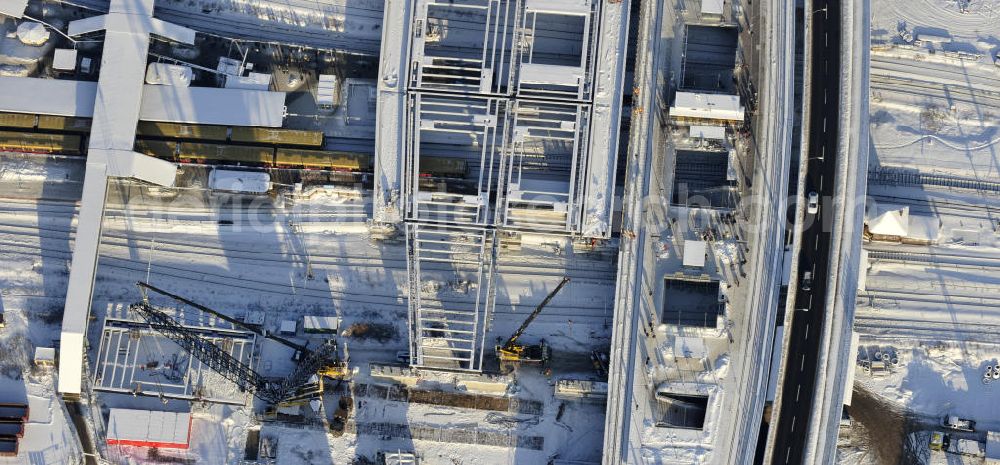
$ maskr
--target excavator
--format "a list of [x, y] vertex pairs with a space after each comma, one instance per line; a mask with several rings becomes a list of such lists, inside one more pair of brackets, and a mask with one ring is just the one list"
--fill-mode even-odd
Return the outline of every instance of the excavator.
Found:
[[516, 343], [527, 328], [562, 288], [570, 281], [570, 277], [564, 277], [561, 281], [530, 314], [521, 325], [505, 343], [496, 346], [496, 353], [501, 363], [515, 364], [526, 363], [545, 364], [549, 360], [550, 350], [544, 340], [536, 345], [523, 345]]

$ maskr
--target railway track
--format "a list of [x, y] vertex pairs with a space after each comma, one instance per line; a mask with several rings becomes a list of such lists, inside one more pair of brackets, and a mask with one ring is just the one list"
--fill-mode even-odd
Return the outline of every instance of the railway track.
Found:
[[1000, 343], [1000, 325], [969, 325], [902, 319], [898, 319], [861, 315], [855, 315], [854, 322], [855, 331], [862, 333], [882, 337], [890, 337], [912, 339], [967, 341]]
[[954, 254], [947, 254], [924, 252], [898, 251], [874, 250], [868, 250], [868, 256], [870, 260], [898, 263], [922, 263], [939, 266], [980, 269], [986, 270], [994, 268], [1000, 268], [1000, 257], [977, 257]]
[[[183, 255], [212, 256], [228, 261], [239, 261], [249, 263], [279, 263], [306, 262], [306, 251], [299, 253], [261, 250], [259, 246], [244, 242], [229, 245], [198, 243], [193, 240], [181, 240], [168, 236], [125, 234], [106, 232], [102, 236], [102, 246], [135, 249]], [[595, 282], [613, 282], [616, 276], [614, 267], [595, 263], [579, 266], [573, 266], [574, 260], [555, 257], [545, 257], [545, 261], [524, 265], [517, 264], [526, 260], [524, 256], [502, 256], [496, 270], [502, 275], [519, 276], [569, 276], [574, 279]], [[401, 250], [388, 257], [342, 253], [333, 254], [314, 251], [318, 248], [314, 243], [311, 247], [306, 247], [310, 264], [314, 266], [345, 266], [366, 268], [406, 270], [405, 253]], [[70, 229], [47, 226], [29, 226], [0, 222], [0, 233], [54, 241], [70, 241], [75, 234]], [[452, 270], [447, 265], [429, 266], [425, 270], [445, 272]], [[371, 246], [366, 242], [359, 242], [359, 247]], [[282, 242], [276, 236], [275, 244]]]
[[[102, 255], [100, 266], [120, 271], [132, 272], [139, 276], [146, 277], [147, 270], [152, 278], [169, 278], [190, 282], [213, 285], [227, 289], [286, 296], [290, 298], [345, 302], [357, 304], [405, 309], [407, 305], [405, 296], [400, 293], [392, 295], [368, 293], [353, 293], [325, 288], [316, 288], [246, 277], [234, 277], [205, 270], [193, 270], [170, 265], [158, 265], [148, 269], [145, 260], [134, 260]], [[547, 306], [546, 316], [577, 319], [586, 318], [601, 320], [608, 318], [603, 313], [606, 309], [603, 304], [599, 306], [578, 305], [561, 305], [553, 303]], [[0, 242], [4, 247], [4, 253], [47, 258], [64, 261], [68, 261], [72, 254], [67, 251], [42, 251], [41, 248]], [[498, 303], [493, 313], [503, 315], [524, 315], [523, 311], [511, 311], [516, 306]], [[444, 299], [436, 299], [441, 302], [456, 304], [467, 304], [468, 300]]]
[[983, 220], [987, 219], [992, 209], [985, 205], [980, 205], [935, 199], [915, 199], [911, 198], [880, 194], [871, 194], [870, 197], [879, 201], [883, 201], [887, 203], [911, 207], [911, 212], [916, 211], [931, 214], [942, 213], [946, 213], [952, 216], [965, 217]]
[[963, 85], [938, 83], [914, 79], [903, 78], [889, 74], [875, 74], [874, 69], [871, 78], [871, 89], [886, 91], [904, 93], [908, 95], [920, 95], [931, 98], [946, 99], [950, 101], [957, 101], [1000, 108], [1000, 92], [981, 90]]

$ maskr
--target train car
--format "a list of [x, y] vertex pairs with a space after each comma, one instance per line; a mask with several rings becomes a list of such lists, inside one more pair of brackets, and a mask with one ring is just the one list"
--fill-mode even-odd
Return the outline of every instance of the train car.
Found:
[[234, 142], [240, 142], [262, 144], [287, 145], [311, 147], [319, 147], [323, 145], [324, 134], [320, 131], [313, 131], [273, 128], [247, 127], [232, 127], [230, 140]]
[[43, 130], [77, 133], [90, 133], [92, 118], [69, 117], [46, 115], [38, 115], [37, 128]]
[[457, 158], [429, 156], [421, 156], [419, 162], [420, 176], [443, 177], [464, 178], [467, 171], [467, 164], [466, 160]]
[[362, 153], [279, 148], [276, 153], [275, 165], [279, 167], [329, 170], [336, 171], [364, 171], [370, 167], [370, 156]]
[[169, 123], [146, 121], [140, 121], [137, 127], [137, 134], [141, 136], [152, 137], [190, 139], [194, 139], [214, 141], [226, 141], [228, 137], [228, 127], [215, 125], [204, 125], [173, 123]]
[[9, 151], [31, 153], [47, 153], [69, 155], [81, 155], [81, 137], [77, 135], [63, 134], [46, 134], [11, 131], [0, 131], [0, 151]]
[[36, 121], [36, 116], [32, 114], [12, 113], [0, 113], [0, 127], [10, 128], [31, 129], [35, 127]]
[[137, 139], [134, 146], [134, 151], [157, 158], [173, 161], [177, 158], [177, 153], [178, 143], [171, 141], [148, 140], [142, 139]]
[[271, 166], [274, 162], [274, 149], [266, 147], [235, 146], [229, 145], [183, 142], [179, 144], [178, 159], [182, 161], [210, 164], [218, 164], [248, 166]]

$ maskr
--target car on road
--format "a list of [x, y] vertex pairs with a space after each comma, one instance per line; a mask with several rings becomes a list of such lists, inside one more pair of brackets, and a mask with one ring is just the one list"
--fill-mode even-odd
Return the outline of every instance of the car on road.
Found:
[[818, 212], [819, 204], [819, 195], [815, 191], [808, 193], [807, 210], [808, 214], [815, 214]]
[[807, 292], [811, 291], [811, 287], [813, 280], [813, 273], [810, 271], [807, 271], [803, 273], [800, 289]]

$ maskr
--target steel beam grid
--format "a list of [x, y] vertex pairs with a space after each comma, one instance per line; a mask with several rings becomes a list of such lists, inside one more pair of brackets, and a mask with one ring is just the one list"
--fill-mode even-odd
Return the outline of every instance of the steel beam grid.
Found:
[[[550, 4], [542, 2], [528, 2], [521, 17], [520, 26], [517, 31], [517, 52], [514, 58], [514, 80], [516, 84], [516, 96], [523, 97], [551, 98], [561, 100], [590, 101], [592, 97], [594, 68], [598, 42], [597, 37], [598, 31], [594, 26], [601, 2], [580, 1], [580, 8], [572, 10], [560, 10], [567, 5]], [[568, 64], [561, 63], [558, 54], [542, 51], [536, 51], [536, 40], [541, 37], [552, 39], [565, 40], [570, 34], [565, 31], [553, 30], [543, 35], [539, 30], [538, 17], [550, 18], [561, 17], [568, 18], [578, 17], [583, 20], [579, 62]], [[564, 78], [576, 76], [575, 84]], [[548, 76], [551, 80], [539, 77], [543, 75]]]
[[[407, 222], [406, 227], [409, 285], [408, 323], [410, 332], [411, 366], [464, 371], [481, 371], [485, 345], [486, 325], [495, 305], [495, 231], [487, 229], [444, 227]], [[450, 278], [459, 282], [466, 281], [466, 294], [441, 287], [442, 278]]]
[[130, 306], [130, 310], [137, 314], [147, 322], [149, 327], [162, 334], [172, 340], [193, 356], [218, 373], [236, 384], [240, 389], [245, 391], [256, 392], [259, 386], [265, 385], [265, 380], [250, 367], [223, 350], [217, 345], [207, 339], [196, 336], [167, 315], [144, 303], [138, 303]]
[[[413, 90], [437, 90], [457, 93], [491, 95], [508, 95], [512, 74], [511, 64], [513, 52], [514, 25], [518, 24], [521, 9], [519, 0], [418, 0], [414, 6], [412, 32], [409, 37], [411, 46], [409, 88]], [[476, 30], [482, 31], [480, 37], [475, 34]]]
[[[205, 364], [195, 357], [188, 357], [183, 369], [178, 371], [185, 373], [179, 383], [172, 383], [162, 380], [142, 381], [137, 379], [136, 372], [142, 363], [139, 359], [140, 346], [142, 338], [161, 336], [149, 329], [146, 323], [130, 320], [107, 319], [105, 323], [95, 360], [92, 380], [95, 390], [124, 393], [136, 393], [135, 387], [143, 385], [156, 386], [158, 392], [145, 392], [144, 394], [188, 400], [198, 396], [195, 390], [202, 377]], [[254, 334], [234, 331], [213, 332], [212, 328], [183, 326], [189, 330], [203, 333], [203, 338], [220, 347], [229, 346], [225, 352], [240, 361], [246, 360], [246, 365], [252, 365], [255, 342]], [[209, 400], [220, 402], [237, 402], [237, 399], [211, 398]]]
[[[513, 109], [512, 137], [504, 154], [503, 168], [506, 181], [506, 189], [498, 198], [497, 210], [501, 212], [499, 224], [506, 228], [571, 233], [579, 232], [584, 177], [582, 171], [588, 157], [587, 151], [590, 125], [590, 105], [570, 104], [542, 101], [518, 100]], [[553, 173], [564, 174], [562, 180], [553, 180]]]
[[[489, 198], [502, 182], [499, 178], [500, 161], [508, 126], [508, 104], [505, 99], [486, 97], [467, 97], [418, 92], [408, 94], [407, 122], [411, 136], [405, 163], [408, 182], [406, 188], [407, 220], [433, 223], [486, 226], [492, 224], [493, 218]], [[433, 180], [438, 176], [430, 165], [430, 159], [423, 156], [452, 159], [467, 163], [467, 177], [472, 179], [472, 194], [467, 183], [450, 180]]]

